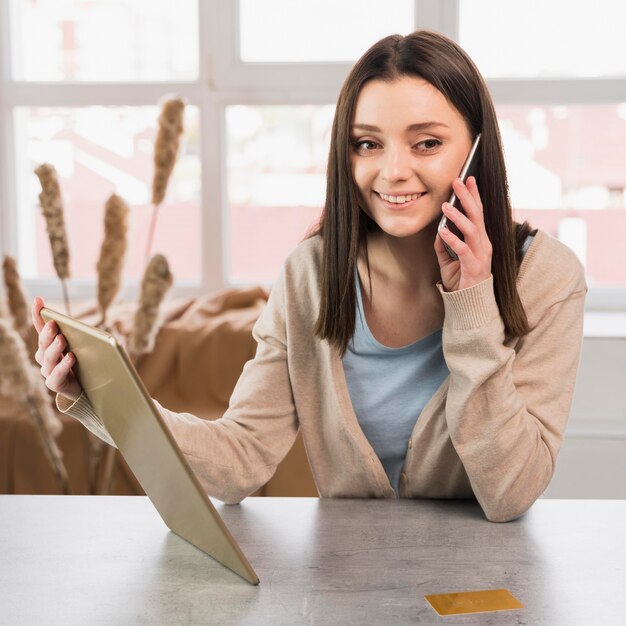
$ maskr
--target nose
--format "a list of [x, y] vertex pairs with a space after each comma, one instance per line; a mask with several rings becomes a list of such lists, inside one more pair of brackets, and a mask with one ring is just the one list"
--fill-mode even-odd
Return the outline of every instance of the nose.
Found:
[[385, 150], [383, 163], [381, 165], [381, 175], [384, 180], [391, 182], [405, 180], [409, 179], [412, 175], [411, 162], [411, 156], [405, 145], [396, 144], [389, 144]]

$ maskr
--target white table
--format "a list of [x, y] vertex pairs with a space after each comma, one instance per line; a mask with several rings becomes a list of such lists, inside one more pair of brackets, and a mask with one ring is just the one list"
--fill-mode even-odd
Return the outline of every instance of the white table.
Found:
[[[525, 516], [511, 523], [496, 524], [486, 521], [476, 503], [464, 502], [249, 498], [237, 506], [216, 505], [262, 581], [258, 587], [252, 586], [168, 530], [146, 497], [0, 496], [0, 624], [273, 624], [503, 624], [608, 626], [626, 623], [626, 501], [539, 500]], [[440, 618], [423, 598], [427, 594], [507, 587], [526, 607], [518, 611]]]

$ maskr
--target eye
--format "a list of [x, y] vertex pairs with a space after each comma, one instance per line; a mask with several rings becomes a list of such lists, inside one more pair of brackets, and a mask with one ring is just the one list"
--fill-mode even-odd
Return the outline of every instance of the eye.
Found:
[[429, 139], [420, 142], [415, 145], [418, 146], [424, 146], [420, 149], [425, 152], [429, 152], [433, 151], [443, 143], [439, 140], [435, 139]]
[[372, 152], [379, 144], [375, 141], [365, 139], [367, 140], [353, 140], [352, 145], [356, 152], [363, 153]]

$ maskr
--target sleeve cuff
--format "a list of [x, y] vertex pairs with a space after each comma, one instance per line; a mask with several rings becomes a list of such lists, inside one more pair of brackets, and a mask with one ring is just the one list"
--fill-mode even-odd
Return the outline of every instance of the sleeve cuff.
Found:
[[444, 324], [450, 326], [454, 329], [464, 329], [479, 328], [487, 324], [500, 315], [493, 288], [493, 276], [471, 287], [451, 292], [445, 291], [440, 280], [436, 285], [440, 292], [444, 303], [445, 319]]
[[67, 414], [81, 422], [90, 431], [111, 446], [116, 447], [110, 435], [88, 399], [83, 391], [75, 402], [59, 394], [56, 397], [56, 405], [58, 410], [63, 414]]

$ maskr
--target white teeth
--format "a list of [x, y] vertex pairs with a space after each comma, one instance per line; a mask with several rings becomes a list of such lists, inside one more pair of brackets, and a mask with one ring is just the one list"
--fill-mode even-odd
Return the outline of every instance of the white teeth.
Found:
[[414, 200], [424, 194], [422, 193], [415, 194], [403, 196], [392, 196], [381, 193], [379, 193], [380, 197], [388, 202], [395, 203], [399, 204], [407, 202], [410, 200]]

